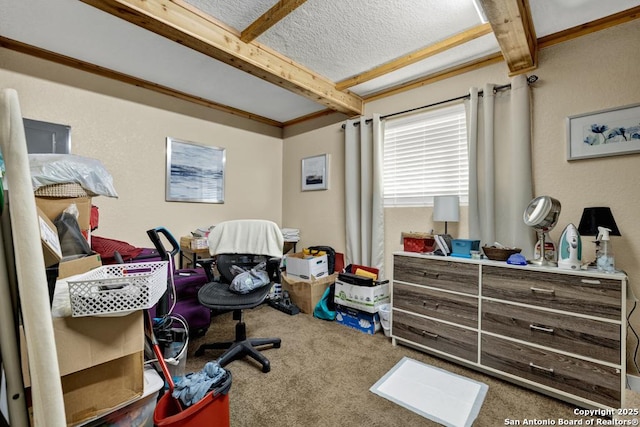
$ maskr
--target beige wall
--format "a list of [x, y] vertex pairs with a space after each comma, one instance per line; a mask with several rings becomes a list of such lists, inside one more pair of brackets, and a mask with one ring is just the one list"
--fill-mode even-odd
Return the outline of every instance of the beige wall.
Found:
[[[134, 87], [53, 64], [0, 48], [0, 86], [18, 89], [24, 117], [72, 125], [73, 153], [101, 159], [113, 175], [120, 198], [116, 200], [101, 197], [96, 199], [101, 215], [99, 235], [126, 240], [138, 245], [148, 245], [145, 229], [163, 224], [179, 237], [194, 228], [233, 218], [261, 217], [275, 220], [283, 226], [300, 228], [302, 238], [299, 246], [330, 245], [340, 251], [345, 250], [343, 133], [340, 126], [344, 117], [335, 115], [288, 128], [282, 135], [280, 130], [200, 107]], [[578, 224], [583, 207], [596, 205], [611, 206], [623, 236], [612, 238], [617, 265], [629, 274], [632, 286], [640, 296], [639, 284], [640, 228], [636, 224], [640, 192], [638, 181], [640, 158], [639, 154], [566, 162], [565, 117], [572, 115], [640, 102], [640, 57], [637, 53], [640, 36], [640, 19], [542, 50], [539, 55], [538, 80], [532, 91], [534, 195], [550, 194], [560, 200], [563, 206], [560, 222], [550, 236], [556, 241], [567, 223]], [[164, 202], [165, 158], [165, 140], [168, 136], [227, 148], [226, 202], [220, 205]], [[462, 95], [472, 86], [481, 86], [487, 82], [502, 84], [509, 82], [508, 71], [504, 64], [497, 64], [368, 104], [365, 114], [395, 112]], [[426, 208], [386, 209], [385, 226], [386, 265], [389, 272], [392, 252], [401, 249], [400, 232], [438, 230], [443, 226], [432, 223], [430, 210]], [[301, 192], [301, 158], [324, 153], [330, 156], [329, 190]], [[462, 222], [450, 226], [451, 234], [466, 235], [466, 209], [462, 209]], [[594, 250], [589, 238], [583, 238], [585, 259]]]
[[[632, 286], [640, 296], [640, 287], [636, 278], [640, 277], [640, 267], [637, 260], [640, 255], [640, 227], [636, 225], [640, 196], [640, 154], [566, 162], [565, 120], [567, 116], [640, 102], [640, 57], [637, 53], [640, 37], [640, 20], [596, 33], [542, 50], [539, 56], [539, 67], [533, 73], [540, 78], [532, 90], [533, 120], [532, 142], [533, 148], [534, 195], [552, 195], [563, 204], [559, 222], [551, 236], [556, 242], [567, 223], [578, 224], [583, 208], [587, 206], [610, 206], [623, 236], [612, 238], [617, 265], [629, 274]], [[343, 136], [338, 122], [312, 131], [289, 137], [285, 134], [284, 147], [285, 183], [283, 195], [285, 210], [284, 217], [300, 229], [307, 245], [328, 242], [344, 242], [344, 215], [340, 209], [345, 197], [343, 187], [336, 186], [335, 178], [343, 175], [334, 169], [340, 165]], [[509, 82], [508, 69], [501, 63], [367, 104], [366, 115], [374, 113], [386, 114], [425, 105], [465, 94], [471, 86], [481, 87], [486, 83], [504, 84]], [[432, 224], [430, 208], [394, 208], [385, 211], [385, 233], [386, 271], [391, 266], [392, 252], [401, 249], [400, 235], [401, 231], [425, 231], [442, 229], [442, 224]], [[299, 185], [290, 185], [287, 180], [299, 180], [300, 159], [305, 156], [326, 151], [332, 153], [332, 188], [329, 192], [301, 193]], [[462, 223], [450, 226], [450, 234], [466, 235], [466, 209], [462, 208]], [[583, 239], [584, 259], [595, 252], [590, 237]], [[317, 215], [311, 215], [311, 208], [318, 210]], [[338, 243], [335, 249], [344, 250]], [[302, 207], [305, 215], [296, 207]]]
[[[119, 199], [97, 196], [93, 203], [99, 207], [100, 221], [96, 235], [123, 240], [142, 247], [152, 245], [144, 231], [157, 226], [165, 226], [178, 238], [196, 228], [235, 218], [266, 218], [280, 223], [282, 215], [282, 175], [283, 157], [281, 129], [260, 125], [228, 115], [107, 79], [84, 73], [0, 48], [0, 87], [17, 89], [24, 117], [63, 124], [71, 125], [72, 153], [101, 160], [112, 175]], [[226, 148], [225, 204], [165, 202], [166, 137]]]

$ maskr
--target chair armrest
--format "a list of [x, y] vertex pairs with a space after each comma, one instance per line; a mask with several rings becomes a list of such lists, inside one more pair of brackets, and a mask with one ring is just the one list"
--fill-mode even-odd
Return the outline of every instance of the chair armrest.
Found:
[[208, 282], [210, 282], [217, 281], [215, 276], [213, 272], [213, 266], [215, 263], [215, 258], [202, 258], [204, 259], [199, 259], [195, 262], [197, 266], [201, 266], [204, 270], [207, 277]]
[[273, 283], [281, 283], [281, 273], [280, 266], [282, 258], [280, 257], [273, 257], [268, 259], [267, 263], [267, 267], [266, 269], [269, 277]]

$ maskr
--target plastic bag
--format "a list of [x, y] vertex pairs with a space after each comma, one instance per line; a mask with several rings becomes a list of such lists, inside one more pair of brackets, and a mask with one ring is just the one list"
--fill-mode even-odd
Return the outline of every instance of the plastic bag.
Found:
[[336, 317], [336, 309], [334, 300], [335, 292], [335, 284], [331, 284], [325, 291], [314, 309], [313, 316], [319, 319], [333, 321]]
[[32, 184], [34, 191], [41, 187], [49, 185], [64, 183], [77, 183], [86, 190], [96, 195], [102, 195], [117, 198], [118, 196], [113, 185], [113, 180], [111, 175], [99, 160], [70, 154], [29, 154], [30, 169]]
[[[270, 284], [271, 282], [268, 274], [266, 270], [266, 262], [262, 262], [250, 270], [241, 272], [234, 277], [230, 286], [231, 291], [241, 294], [245, 294], [259, 288]], [[232, 266], [238, 268], [240, 267], [234, 266]]]
[[77, 220], [78, 215], [77, 206], [73, 203], [55, 219], [54, 224], [57, 229], [63, 257], [68, 257], [74, 255], [88, 255], [92, 253], [91, 247], [82, 233]]

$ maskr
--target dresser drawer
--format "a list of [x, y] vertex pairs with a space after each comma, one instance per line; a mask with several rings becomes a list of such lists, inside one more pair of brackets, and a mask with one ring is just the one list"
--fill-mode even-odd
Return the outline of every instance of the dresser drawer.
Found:
[[550, 350], [543, 350], [506, 340], [483, 334], [481, 341], [481, 361], [482, 365], [489, 367], [593, 401], [615, 408], [621, 407], [621, 373], [618, 369], [558, 354]]
[[483, 296], [517, 302], [565, 311], [617, 320], [621, 320], [622, 282], [618, 280], [594, 278], [574, 275], [550, 273], [490, 266], [483, 266], [482, 273], [482, 282]]
[[478, 298], [428, 289], [421, 286], [403, 284], [394, 282], [393, 287], [393, 307], [401, 309], [471, 327], [477, 328], [478, 324]]
[[476, 331], [470, 330], [398, 311], [393, 309], [392, 318], [392, 334], [394, 337], [403, 338], [412, 342], [452, 355], [475, 362], [477, 361], [478, 341], [478, 336]]
[[557, 313], [552, 313], [527, 307], [516, 306], [509, 304], [483, 300], [482, 305], [482, 330], [576, 354], [616, 364], [621, 364], [620, 325]]
[[415, 257], [403, 256], [396, 255], [394, 258], [394, 280], [398, 280], [437, 288], [475, 295], [478, 295], [479, 266], [475, 264], [469, 264], [458, 262], [434, 260]]

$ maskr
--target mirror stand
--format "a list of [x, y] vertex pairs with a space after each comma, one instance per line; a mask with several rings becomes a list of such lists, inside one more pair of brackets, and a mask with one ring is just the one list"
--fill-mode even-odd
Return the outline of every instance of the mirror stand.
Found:
[[[540, 250], [538, 256], [532, 260], [528, 260], [528, 263], [539, 266], [557, 266], [557, 262], [546, 259], [546, 245], [545, 232], [541, 230], [537, 230], [538, 238], [537, 244], [539, 244]], [[535, 247], [534, 252], [535, 254]]]

